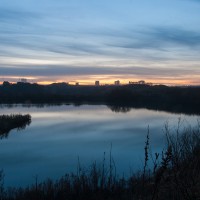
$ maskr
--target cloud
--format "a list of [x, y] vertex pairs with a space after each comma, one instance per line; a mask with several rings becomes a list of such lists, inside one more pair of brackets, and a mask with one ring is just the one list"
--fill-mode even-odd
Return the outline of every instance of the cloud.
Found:
[[[103, 56], [104, 58], [117, 59], [128, 59], [156, 61], [163, 61], [180, 59], [185, 54], [187, 54], [187, 60], [192, 54], [192, 59], [199, 59], [196, 52], [200, 46], [200, 34], [197, 32], [170, 27], [156, 27], [152, 28], [140, 30], [130, 30], [132, 29], [117, 32], [113, 30], [98, 33], [92, 32], [92, 36], [88, 33], [79, 38], [74, 38], [68, 35], [64, 36], [33, 34], [0, 34], [0, 55], [2, 56], [32, 58], [29, 56], [40, 58], [51, 55], [51, 59], [60, 59], [69, 56], [76, 56], [78, 61], [78, 57], [87, 56], [92, 56], [90, 58], [98, 61], [98, 57]], [[30, 55], [31, 51], [33, 55]]]
[[192, 1], [200, 3], [200, 0], [187, 0], [191, 2]]
[[[102, 56], [116, 58], [122, 58], [126, 59], [140, 57], [141, 59], [162, 60], [169, 59], [174, 59], [170, 52], [174, 55], [185, 49], [190, 48], [190, 53], [200, 48], [200, 33], [181, 28], [170, 26], [147, 26], [143, 27], [127, 25], [123, 27], [122, 25], [118, 26], [111, 24], [110, 25], [105, 22], [105, 26], [98, 26], [91, 25], [89, 21], [77, 21], [70, 18], [73, 22], [63, 20], [66, 16], [62, 9], [61, 16], [63, 17], [56, 16], [51, 7], [49, 12], [37, 9], [35, 4], [33, 4], [33, 8], [29, 6], [24, 10], [17, 7], [12, 9], [8, 5], [8, 8], [0, 8], [0, 20], [7, 22], [2, 26], [4, 27], [0, 32], [0, 56], [21, 56], [20, 53], [25, 57], [29, 56], [27, 52], [33, 51], [33, 57], [37, 51], [39, 55], [52, 54], [57, 60], [57, 56], [66, 56], [64, 55], [81, 56], [87, 55], [94, 56]], [[6, 47], [16, 47], [19, 51], [11, 51]], [[72, 16], [74, 17], [75, 12], [70, 11]], [[47, 3], [45, 3], [45, 8], [48, 8]], [[63, 2], [60, 5], [68, 5]], [[173, 48], [177, 48], [178, 50], [173, 51]], [[55, 4], [51, 1], [51, 5]], [[79, 24], [76, 22], [84, 22]]]
[[191, 47], [199, 46], [200, 44], [200, 32], [191, 31], [182, 29], [175, 27], [157, 27], [159, 28], [155, 28], [152, 32], [152, 36], [156, 39], [156, 38], [160, 41], [164, 43], [168, 43], [181, 45]]
[[[188, 2], [185, 3], [183, 7], [178, 7], [171, 11], [172, 3], [164, 10], [173, 16], [179, 17], [175, 23], [166, 17], [165, 13], [162, 13], [163, 5], [155, 3], [156, 1], [141, 4], [135, 1], [135, 13], [127, 2], [122, 5], [120, 0], [115, 6], [115, 1], [107, 3], [102, 0], [101, 5], [94, 3], [78, 1], [73, 1], [65, 2], [64, 0], [58, 3], [52, 0], [36, 1], [32, 0], [28, 1], [24, 0], [17, 2], [10, 0], [5, 0], [0, 7], [0, 74], [6, 76], [37, 76], [52, 77], [65, 75], [70, 76], [110, 75], [114, 74], [116, 75], [161, 76], [169, 76], [173, 72], [177, 76], [184, 74], [191, 74], [197, 67], [192, 66], [193, 62], [200, 63], [199, 51], [200, 49], [200, 33], [196, 25], [199, 14], [192, 13], [189, 17], [182, 12]], [[183, 27], [183, 23], [191, 21], [191, 25]], [[184, 66], [178, 64], [179, 61], [187, 61]], [[174, 1], [174, 5], [178, 5], [180, 1]], [[193, 69], [186, 69], [186, 64]], [[198, 7], [193, 3], [191, 8]], [[163, 25], [163, 20], [169, 25]], [[105, 7], [106, 11], [102, 12]], [[141, 15], [145, 12], [145, 16]], [[176, 65], [176, 69], [172, 69]]]
[[117, 39], [107, 45], [123, 48], [134, 49], [154, 49], [163, 51], [164, 50], [172, 48], [170, 47], [177, 48], [181, 47], [192, 48], [196, 48], [200, 47], [200, 32], [188, 30], [176, 27], [167, 27], [160, 26], [156, 27], [145, 28], [142, 30], [135, 30], [135, 32], [132, 32], [132, 36], [130, 33], [132, 31], [122, 32], [121, 35], [118, 32], [118, 37], [122, 38], [117, 41]]
[[173, 84], [171, 83], [182, 84], [199, 84], [200, 71], [197, 68], [196, 70], [185, 67], [184, 69], [182, 66], [180, 71], [179, 67], [173, 69], [166, 67], [157, 67], [159, 66], [151, 67], [143, 67], [139, 66], [123, 67], [125, 66], [117, 67], [105, 67], [69, 66], [64, 66], [52, 65], [50, 66], [38, 66], [20, 67], [16, 68], [15, 66], [4, 67], [0, 67], [0, 72], [1, 76], [0, 78], [0, 82], [5, 80], [15, 82], [19, 80], [19, 78], [27, 78], [31, 82], [41, 82], [45, 83], [58, 82], [73, 82], [77, 81], [81, 83], [90, 84], [99, 79], [102, 83], [109, 83], [115, 80], [119, 80], [123, 82], [134, 81], [142, 79], [148, 82], [167, 84]]
[[151, 75], [158, 76], [171, 76], [172, 70], [173, 72], [173, 76], [178, 76], [182, 74], [187, 74], [194, 73], [194, 69], [186, 69], [186, 68], [181, 70], [177, 68], [173, 69], [165, 68], [150, 67], [152, 68], [136, 66], [128, 67], [120, 66], [122, 67], [105, 67], [107, 66], [102, 67], [72, 66], [61, 66], [55, 65], [47, 66], [43, 66], [37, 65], [39, 66], [20, 67], [11, 66], [7, 67], [0, 67], [0, 74], [4, 76], [11, 76], [15, 73], [15, 76], [52, 76], [75, 76], [80, 75], [78, 76], [85, 75], [117, 75], [115, 74], [122, 75], [138, 75], [153, 76]]
[[29, 12], [27, 11], [13, 9], [7, 8], [0, 8], [0, 21], [3, 22], [3, 21], [6, 22], [14, 22], [18, 21], [21, 22], [25, 22], [29, 20], [38, 19], [41, 17], [40, 15], [30, 11]]

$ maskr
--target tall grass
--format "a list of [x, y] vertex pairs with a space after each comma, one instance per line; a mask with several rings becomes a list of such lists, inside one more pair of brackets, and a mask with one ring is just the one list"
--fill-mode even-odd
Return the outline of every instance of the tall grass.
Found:
[[[150, 149], [150, 132], [148, 128], [144, 151], [144, 168], [139, 172], [133, 174], [126, 178], [122, 176], [117, 176], [115, 166], [114, 160], [112, 156], [112, 145], [109, 154], [109, 158], [106, 162], [105, 152], [101, 164], [94, 163], [86, 169], [81, 166], [80, 162], [78, 162], [77, 173], [67, 174], [56, 181], [49, 179], [41, 183], [38, 183], [37, 176], [34, 184], [26, 188], [3, 188], [3, 184], [0, 184], [1, 199], [4, 200], [104, 200], [144, 200], [191, 200], [200, 199], [200, 124], [199, 121], [196, 127], [187, 126], [186, 128], [181, 128], [179, 123], [177, 129], [173, 130], [166, 124], [165, 128], [166, 140], [166, 145], [163, 151], [152, 155]], [[149, 168], [148, 162], [153, 162], [154, 166]], [[3, 182], [3, 176], [1, 176]]]

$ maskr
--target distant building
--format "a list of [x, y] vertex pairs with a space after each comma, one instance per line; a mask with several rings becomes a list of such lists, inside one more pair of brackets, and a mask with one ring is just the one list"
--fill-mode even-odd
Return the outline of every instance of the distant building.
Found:
[[153, 83], [146, 83], [147, 85], [152, 86], [153, 86]]
[[100, 85], [100, 81], [95, 81], [95, 86], [99, 86]]
[[79, 82], [75, 82], [77, 83], [74, 85], [79, 86]]
[[26, 83], [27, 83], [27, 79], [25, 78], [21, 78], [19, 82]]
[[118, 80], [114, 82], [114, 85], [120, 85], [120, 81]]
[[143, 80], [136, 82], [129, 81], [129, 85], [144, 85], [153, 86], [153, 83], [149, 82], [146, 82]]
[[139, 82], [138, 80], [138, 84], [145, 84], [145, 81], [144, 80], [140, 80]]
[[132, 85], [138, 84], [138, 82], [135, 82], [129, 81], [129, 84]]

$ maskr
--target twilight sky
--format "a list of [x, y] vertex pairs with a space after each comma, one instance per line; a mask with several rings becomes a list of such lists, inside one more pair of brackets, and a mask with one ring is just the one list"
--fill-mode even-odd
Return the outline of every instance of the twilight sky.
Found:
[[44, 83], [65, 81], [68, 82], [94, 83], [95, 80], [99, 80], [103, 83], [107, 83], [119, 80], [124, 83], [131, 81], [145, 80], [149, 82], [169, 84], [187, 84], [200, 85], [200, 0], [57, 0], [0, 0], [0, 82], [6, 80], [14, 82], [19, 80], [19, 78], [26, 78], [33, 82]]

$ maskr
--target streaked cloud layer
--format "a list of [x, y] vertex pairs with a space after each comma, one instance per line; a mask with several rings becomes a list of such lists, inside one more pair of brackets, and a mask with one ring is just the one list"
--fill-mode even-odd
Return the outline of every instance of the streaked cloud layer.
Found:
[[167, 1], [163, 0], [103, 0], [99, 1], [87, 0], [73, 0], [63, 1], [45, 0], [41, 1], [37, 0], [1, 0], [0, 9], [0, 81], [7, 80], [12, 81], [16, 81], [21, 77], [25, 77], [35, 82], [69, 81], [92, 82], [97, 79], [107, 82], [119, 79], [123, 81], [144, 79], [148, 81], [164, 83], [181, 84], [200, 84], [200, 29], [199, 25], [200, 19], [200, 1], [196, 0], [171, 0]]

